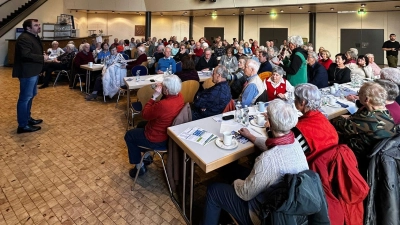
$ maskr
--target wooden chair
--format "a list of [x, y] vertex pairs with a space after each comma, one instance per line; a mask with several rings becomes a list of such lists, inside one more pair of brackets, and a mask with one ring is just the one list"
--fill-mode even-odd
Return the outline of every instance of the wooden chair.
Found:
[[209, 78], [205, 80], [202, 85], [203, 89], [207, 89], [215, 85], [212, 81], [212, 78]]
[[193, 102], [195, 95], [197, 92], [199, 88], [199, 82], [194, 80], [188, 80], [183, 82], [182, 81], [182, 86], [181, 93], [184, 99], [184, 102], [186, 103], [190, 102], [189, 103]]
[[271, 78], [272, 72], [264, 72], [259, 74], [260, 79], [264, 82], [264, 80], [268, 79], [270, 76]]

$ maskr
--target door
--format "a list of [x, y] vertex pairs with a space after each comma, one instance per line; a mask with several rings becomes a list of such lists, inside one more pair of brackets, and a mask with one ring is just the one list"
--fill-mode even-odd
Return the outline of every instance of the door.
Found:
[[281, 44], [282, 46], [283, 40], [287, 40], [288, 36], [288, 28], [260, 28], [260, 36], [259, 45], [262, 46], [260, 45], [266, 46], [266, 41], [273, 40], [274, 42], [274, 46], [280, 47]]
[[381, 47], [384, 41], [384, 29], [341, 29], [340, 39], [341, 41], [341, 48], [340, 46], [341, 53], [345, 53], [350, 48], [357, 48], [358, 52], [358, 55], [364, 55], [368, 53], [374, 54], [375, 58], [375, 63], [379, 65], [384, 65], [384, 53]]
[[221, 36], [221, 40], [224, 40], [224, 27], [204, 27], [204, 37], [212, 43], [213, 43], [214, 39], [218, 37], [219, 36]]

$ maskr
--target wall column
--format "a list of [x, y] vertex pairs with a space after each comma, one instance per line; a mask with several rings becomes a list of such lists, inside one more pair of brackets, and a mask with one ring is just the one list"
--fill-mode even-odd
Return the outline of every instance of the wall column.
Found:
[[315, 52], [316, 48], [316, 42], [315, 44], [316, 36], [316, 13], [310, 13], [309, 16], [309, 41], [307, 42], [311, 42], [313, 44], [314, 50]]
[[145, 40], [147, 41], [148, 38], [151, 37], [151, 12], [146, 12], [145, 25]]
[[188, 39], [191, 40], [193, 37], [194, 39], [193, 34], [193, 18], [194, 18], [193, 16], [189, 16], [189, 35]]
[[239, 41], [243, 39], [244, 29], [244, 15], [239, 15], [239, 26], [238, 41], [241, 42]]

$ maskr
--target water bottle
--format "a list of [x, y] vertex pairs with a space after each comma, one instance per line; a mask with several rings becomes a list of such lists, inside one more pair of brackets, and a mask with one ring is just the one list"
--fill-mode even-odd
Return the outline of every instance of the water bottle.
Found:
[[168, 75], [172, 75], [173, 73], [172, 69], [172, 65], [169, 66], [169, 71]]
[[241, 123], [242, 121], [242, 113], [241, 109], [242, 107], [240, 101], [237, 101], [236, 106], [235, 104], [236, 109], [235, 114], [235, 120], [236, 122]]
[[247, 105], [244, 106], [243, 115], [243, 123], [245, 127], [246, 125], [246, 128], [249, 124], [249, 109]]
[[140, 72], [138, 69], [136, 72], [136, 82], [139, 82], [140, 80]]

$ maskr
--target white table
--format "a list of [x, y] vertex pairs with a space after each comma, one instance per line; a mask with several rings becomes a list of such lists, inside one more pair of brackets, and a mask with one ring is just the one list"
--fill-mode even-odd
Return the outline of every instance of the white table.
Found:
[[85, 82], [86, 89], [86, 93], [89, 94], [90, 86], [90, 77], [91, 71], [99, 71], [103, 69], [103, 65], [101, 64], [93, 64], [92, 68], [91, 66], [90, 68], [88, 64], [87, 64], [80, 65], [80, 68], [85, 69], [87, 71], [86, 74], [86, 84]]
[[[136, 81], [136, 77], [132, 76], [133, 77], [125, 77], [124, 80], [128, 90], [127, 92], [127, 129], [126, 127], [127, 131], [129, 127], [129, 120], [130, 96], [130, 92], [129, 90], [133, 90], [138, 89], [144, 86], [152, 84], [156, 82], [162, 82], [163, 80], [163, 75], [161, 74], [158, 74], [154, 75], [150, 75], [140, 76], [140, 81], [138, 82]], [[201, 74], [200, 72], [199, 78], [200, 82], [202, 82], [210, 78], [212, 76], [206, 76]], [[151, 79], [155, 80], [155, 82], [150, 81]]]
[[[239, 143], [237, 148], [232, 150], [223, 150], [216, 146], [215, 141], [213, 141], [205, 146], [203, 146], [197, 143], [178, 137], [178, 135], [188, 128], [198, 127], [206, 130], [216, 135], [222, 139], [222, 135], [220, 132], [221, 122], [214, 121], [213, 117], [208, 117], [206, 118], [175, 126], [168, 128], [167, 133], [184, 151], [183, 178], [183, 196], [181, 209], [183, 215], [187, 221], [191, 224], [192, 222], [193, 188], [194, 176], [194, 164], [196, 164], [206, 173], [207, 173], [219, 168], [254, 152], [254, 144], [249, 141], [244, 144]], [[190, 188], [189, 211], [189, 218], [187, 217], [185, 207], [186, 175], [186, 171], [187, 155], [190, 159]], [[257, 137], [266, 136], [265, 128], [261, 128], [250, 125], [247, 127], [251, 133]], [[251, 108], [250, 115], [260, 113]], [[223, 115], [232, 115], [234, 111], [229, 112]], [[222, 133], [225, 130], [221, 130]]]

